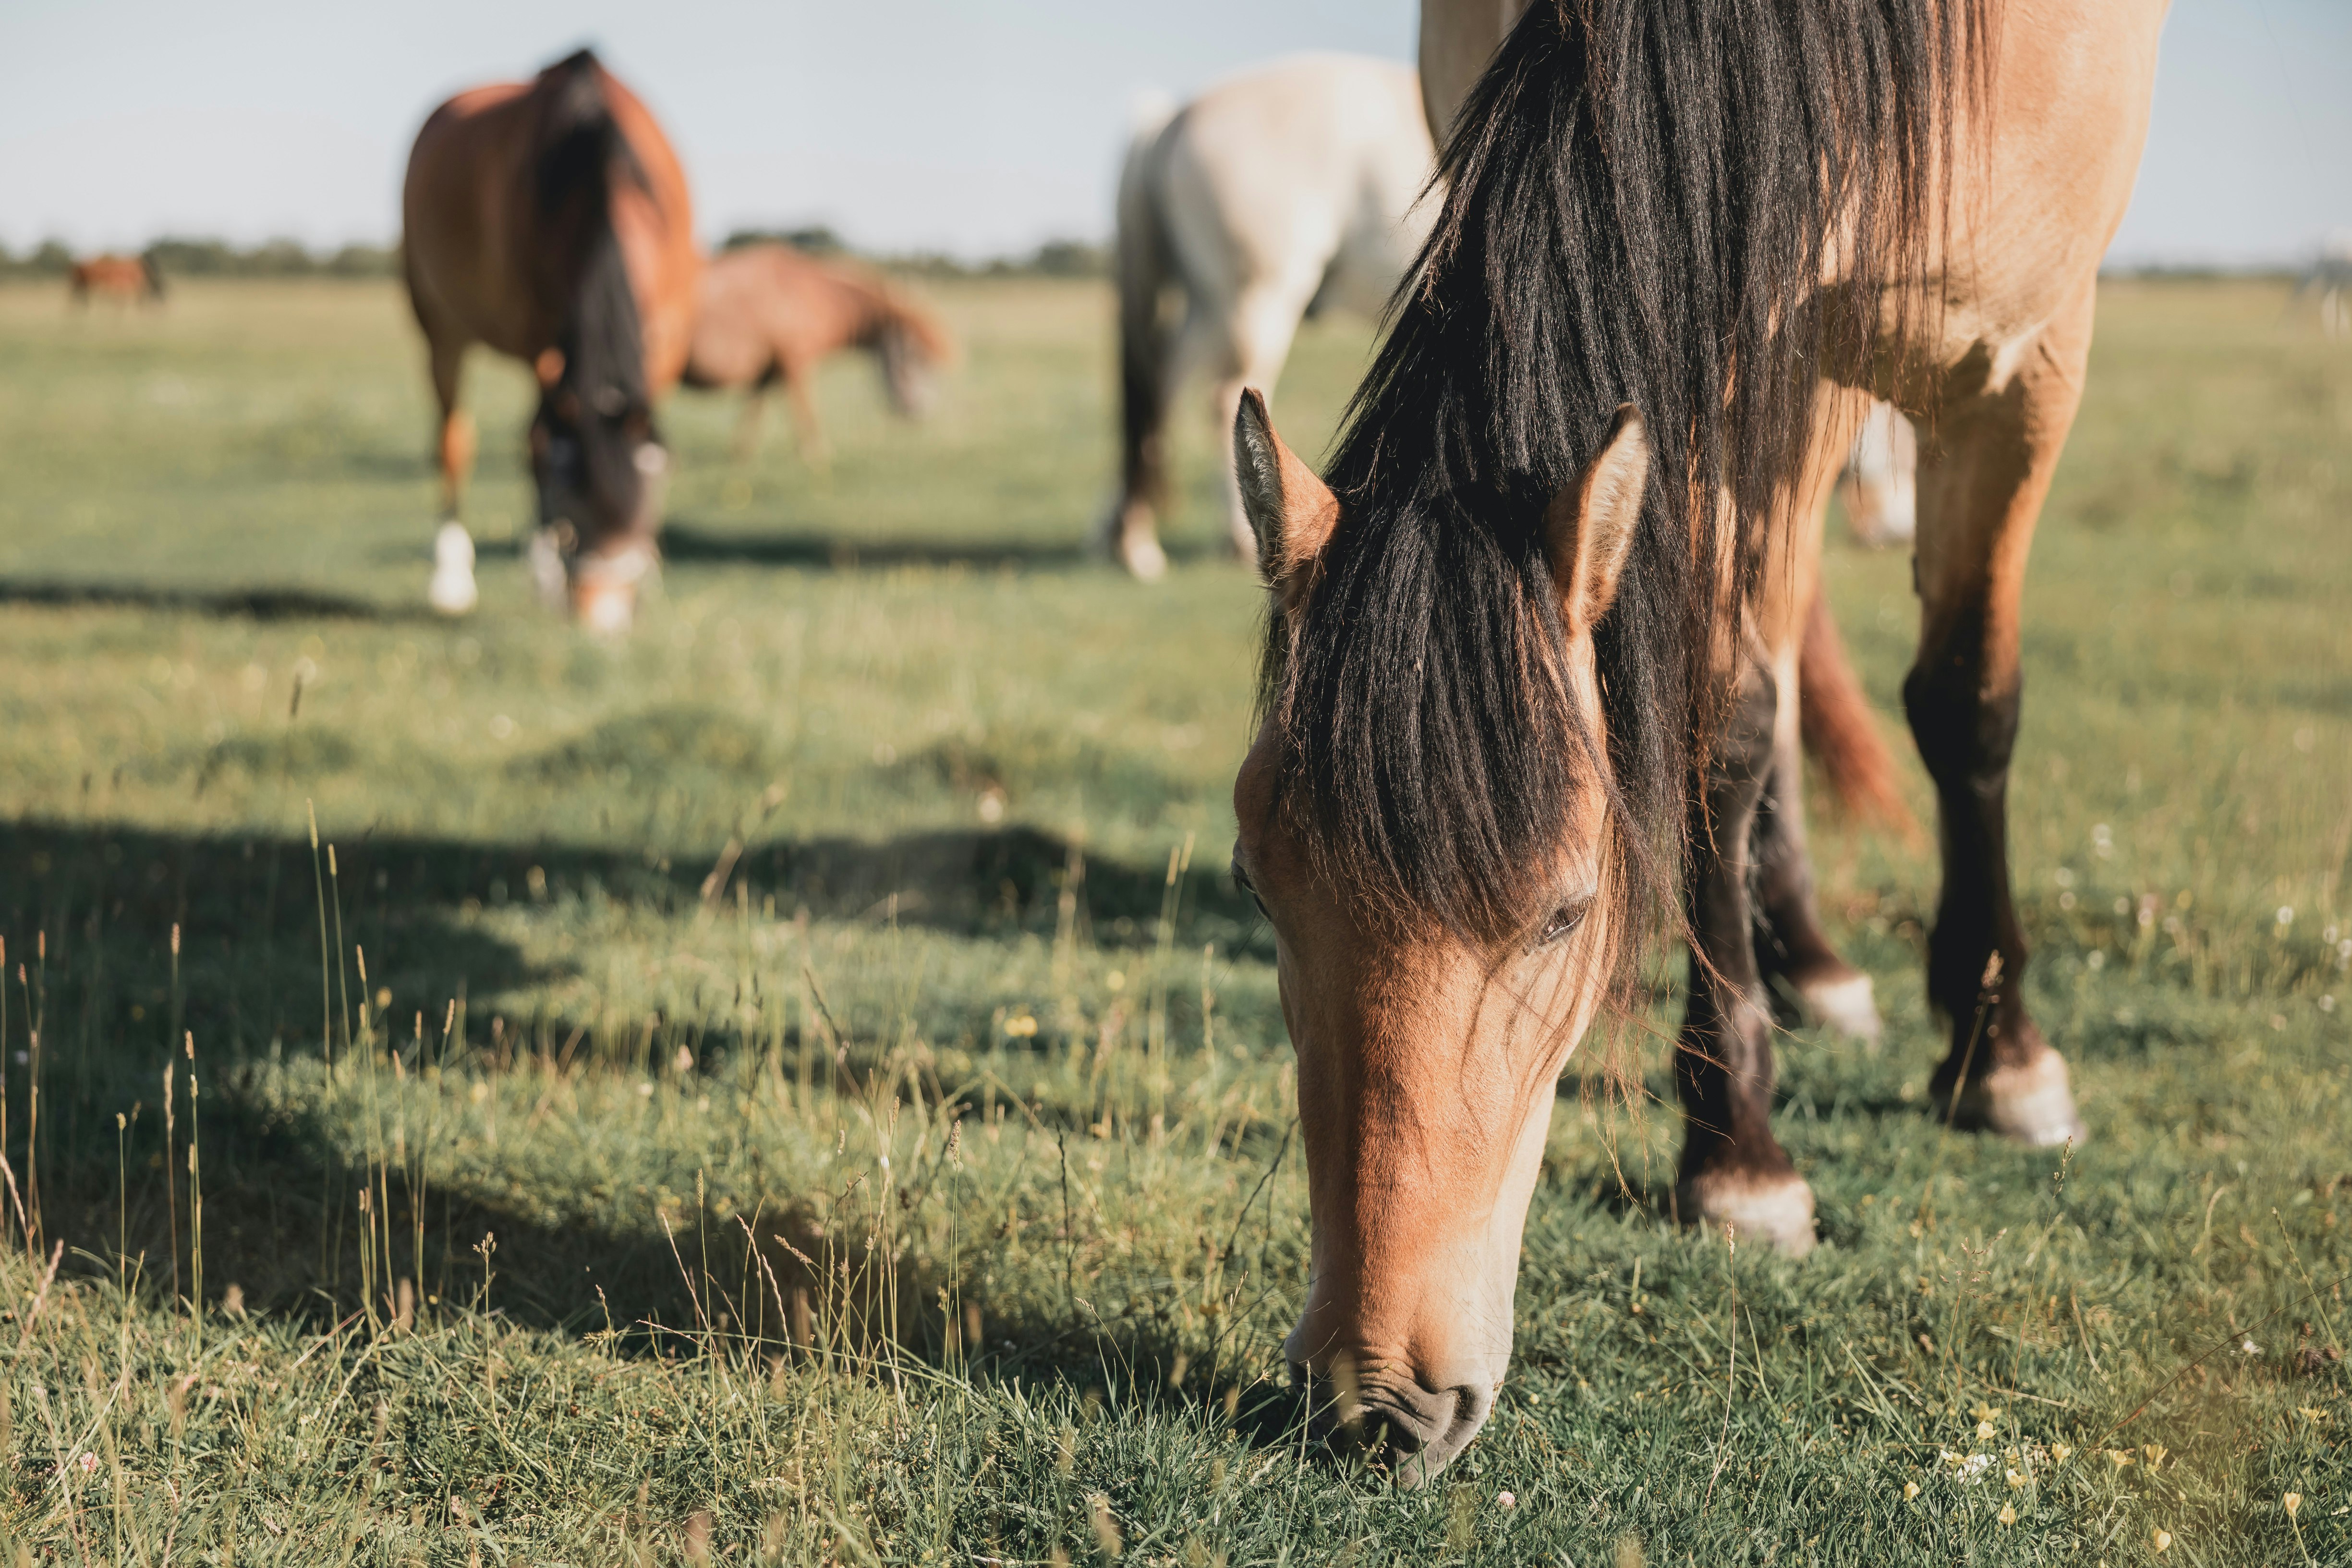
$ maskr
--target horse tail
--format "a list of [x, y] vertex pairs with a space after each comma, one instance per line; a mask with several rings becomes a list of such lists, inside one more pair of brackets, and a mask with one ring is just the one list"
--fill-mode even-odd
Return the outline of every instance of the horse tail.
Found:
[[599, 416], [581, 421], [582, 445], [591, 487], [625, 515], [633, 515], [643, 486], [634, 439], [624, 430], [624, 414], [651, 415], [641, 320], [612, 215], [612, 184], [616, 175], [644, 183], [644, 174], [609, 103], [604, 71], [592, 51], [583, 49], [546, 68], [538, 80], [543, 101], [533, 174], [543, 282], [555, 295], [545, 301], [561, 324], [559, 344], [564, 359], [564, 377]]
[[1850, 661], [1825, 595], [1816, 594], [1801, 646], [1799, 672], [1801, 731], [1803, 746], [1821, 765], [1833, 798], [1843, 812], [1856, 821], [1880, 826], [1909, 838], [1918, 828], [1898, 785], [1895, 763], [1883, 738]]
[[1162, 296], [1175, 276], [1174, 258], [1156, 189], [1160, 146], [1177, 110], [1173, 100], [1155, 94], [1139, 102], [1118, 184], [1115, 268], [1118, 296], [1123, 504], [1160, 505], [1165, 487], [1163, 432], [1172, 337], [1162, 318]]

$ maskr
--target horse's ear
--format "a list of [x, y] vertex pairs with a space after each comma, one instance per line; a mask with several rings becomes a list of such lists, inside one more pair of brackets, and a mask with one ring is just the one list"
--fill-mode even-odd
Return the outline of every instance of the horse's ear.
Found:
[[1620, 575], [1637, 529], [1651, 460], [1645, 427], [1639, 411], [1630, 403], [1620, 407], [1601, 447], [1580, 475], [1554, 496], [1544, 517], [1544, 545], [1570, 632], [1589, 631], [1604, 615], [1616, 595]]
[[1283, 443], [1274, 428], [1264, 397], [1255, 388], [1243, 391], [1233, 432], [1235, 469], [1244, 509], [1256, 539], [1261, 576], [1287, 611], [1298, 607], [1312, 579], [1313, 568], [1336, 531], [1339, 515], [1339, 500], [1322, 480]]

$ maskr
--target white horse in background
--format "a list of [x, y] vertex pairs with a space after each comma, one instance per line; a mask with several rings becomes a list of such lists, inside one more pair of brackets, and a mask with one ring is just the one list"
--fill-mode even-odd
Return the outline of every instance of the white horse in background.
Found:
[[[1415, 258], [1435, 216], [1436, 201], [1422, 201], [1434, 161], [1416, 72], [1400, 63], [1343, 55], [1314, 55], [1281, 61], [1213, 86], [1179, 110], [1163, 105], [1140, 119], [1125, 159], [1118, 193], [1117, 255], [1122, 400], [1120, 491], [1102, 526], [1101, 545], [1136, 577], [1154, 579], [1166, 570], [1156, 523], [1167, 492], [1166, 428], [1171, 404], [1192, 374], [1212, 378], [1214, 429], [1231, 430], [1243, 386], [1273, 389], [1302, 320], [1333, 305], [1377, 315]], [[1256, 550], [1232, 470], [1231, 444], [1221, 440], [1231, 545], [1245, 560]], [[1181, 311], [1171, 311], [1169, 295], [1181, 291]]]
[[1916, 535], [1917, 437], [1911, 422], [1888, 404], [1874, 401], [1856, 435], [1840, 486], [1850, 529], [1857, 541], [1872, 547], [1911, 543]]

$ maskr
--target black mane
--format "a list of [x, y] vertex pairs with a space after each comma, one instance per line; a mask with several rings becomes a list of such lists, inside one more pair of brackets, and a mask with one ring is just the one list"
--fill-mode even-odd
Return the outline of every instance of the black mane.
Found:
[[[1284, 800], [1330, 875], [1397, 919], [1432, 919], [1483, 942], [1521, 932], [1544, 915], [1534, 883], [1601, 741], [1581, 731], [1564, 692], [1559, 614], [1538, 531], [1543, 506], [1592, 457], [1621, 404], [1643, 410], [1654, 455], [1643, 516], [1615, 604], [1597, 632], [1616, 822], [1615, 931], [1632, 936], [1671, 907], [1687, 784], [1716, 718], [1706, 652], [1727, 596], [1693, 561], [1738, 560], [1734, 594], [1753, 584], [1768, 504], [1801, 459], [1824, 355], [1853, 353], [1875, 323], [1839, 319], [1838, 300], [1877, 300], [1882, 281], [1916, 276], [1941, 209], [1933, 139], [1948, 132], [1967, 60], [1982, 58], [1987, 0], [1536, 0], [1471, 94], [1441, 161], [1448, 195], [1439, 224], [1391, 308], [1392, 328], [1356, 396], [1329, 475], [1345, 519], [1295, 629], [1275, 618], [1261, 670], [1261, 701], [1285, 743]], [[1833, 219], [1851, 235], [1850, 288], [1826, 298], [1816, 286]], [[1737, 503], [1727, 542], [1710, 499], [1727, 489]]]
[[578, 395], [583, 412], [576, 423], [589, 491], [609, 519], [634, 518], [645, 480], [635, 463], [636, 449], [651, 423], [651, 399], [639, 311], [612, 216], [612, 186], [617, 177], [647, 183], [607, 100], [604, 70], [593, 52], [583, 48], [542, 70], [536, 89], [543, 97], [534, 163], [533, 196], [548, 274], [541, 280], [561, 323], [557, 345], [564, 357], [563, 385]]

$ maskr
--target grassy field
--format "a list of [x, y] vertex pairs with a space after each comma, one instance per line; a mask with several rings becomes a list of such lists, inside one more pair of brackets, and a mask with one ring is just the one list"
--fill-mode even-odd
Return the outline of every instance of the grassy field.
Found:
[[[1223, 879], [1258, 599], [1244, 572], [1219, 558], [1206, 423], [1189, 423], [1171, 580], [1145, 589], [1090, 565], [1078, 545], [1109, 490], [1108, 299], [1092, 285], [1002, 282], [940, 291], [971, 360], [936, 423], [894, 424], [862, 363], [828, 374], [833, 466], [727, 460], [730, 405], [681, 398], [666, 576], [626, 645], [588, 642], [532, 607], [514, 541], [529, 510], [520, 372], [480, 362], [482, 610], [457, 626], [423, 613], [433, 499], [422, 355], [394, 290], [366, 284], [184, 286], [159, 314], [73, 316], [52, 290], [0, 289], [0, 1079], [13, 1191], [0, 1192], [0, 1563], [2337, 1563], [2352, 1559], [2345, 1277], [2352, 1268], [2352, 361], [2262, 286], [2112, 286], [2088, 399], [2037, 547], [2013, 836], [2038, 1016], [2070, 1058], [2093, 1141], [2066, 1157], [1941, 1134], [1923, 1108], [1937, 1045], [1916, 977], [1934, 870], [1925, 848], [1822, 830], [1817, 845], [1832, 928], [1878, 979], [1891, 1029], [1876, 1053], [1801, 1031], [1784, 1042], [1781, 1135], [1817, 1191], [1826, 1247], [1795, 1265], [1675, 1229], [1660, 1213], [1678, 1132], [1660, 1042], [1637, 1041], [1650, 1099], [1612, 1102], [1584, 1062], [1565, 1084], [1524, 1253], [1514, 1374], [1489, 1428], [1433, 1489], [1404, 1495], [1307, 1447], [1277, 1348], [1305, 1285], [1306, 1205], [1268, 940]], [[1828, 570], [1842, 620], [1891, 729], [1912, 619], [1906, 560], [1836, 545]], [[1285, 431], [1310, 450], [1328, 436], [1369, 339], [1348, 321], [1310, 327], [1282, 391]]]

